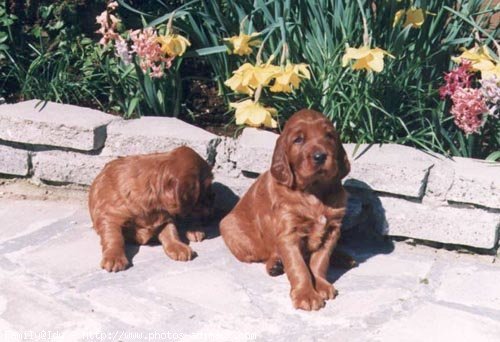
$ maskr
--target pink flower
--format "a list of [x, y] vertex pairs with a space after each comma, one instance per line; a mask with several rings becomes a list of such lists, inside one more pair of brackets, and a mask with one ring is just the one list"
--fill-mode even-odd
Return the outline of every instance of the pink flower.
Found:
[[99, 42], [99, 43], [103, 45], [107, 45], [110, 41], [114, 40], [119, 36], [117, 32], [115, 32], [117, 26], [120, 21], [117, 17], [113, 15], [108, 13], [107, 11], [103, 11], [100, 15], [96, 17], [96, 21], [100, 26], [99, 30], [95, 33], [99, 33], [103, 36]]
[[147, 72], [149, 68], [151, 71], [150, 76], [154, 78], [158, 78], [163, 76], [164, 70], [170, 68], [173, 58], [167, 57], [161, 49], [160, 45], [157, 41], [158, 36], [156, 32], [153, 28], [149, 27], [142, 30], [137, 30], [130, 32], [130, 37], [133, 43], [132, 45], [132, 49], [140, 59], [140, 65], [143, 72]]
[[471, 84], [472, 72], [472, 66], [470, 61], [466, 60], [462, 60], [461, 64], [455, 69], [450, 71], [449, 73], [445, 73], [444, 79], [445, 81], [445, 85], [439, 88], [439, 92], [441, 99], [445, 99], [446, 96], [452, 96], [457, 88], [470, 88]]
[[108, 3], [107, 8], [112, 9], [110, 10], [114, 10], [119, 6], [117, 2], [115, 1]]
[[464, 88], [456, 88], [451, 97], [453, 104], [451, 109], [451, 113], [454, 117], [454, 121], [457, 126], [467, 134], [477, 133], [482, 125], [482, 116], [488, 109], [483, 98], [480, 89]]

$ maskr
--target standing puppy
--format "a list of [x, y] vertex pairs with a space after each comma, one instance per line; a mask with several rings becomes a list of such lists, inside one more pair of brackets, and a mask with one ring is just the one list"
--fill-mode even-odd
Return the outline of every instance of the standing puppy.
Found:
[[331, 254], [340, 236], [340, 228], [346, 205], [346, 193], [340, 181], [350, 172], [350, 165], [344, 149], [332, 123], [321, 113], [311, 110], [301, 110], [290, 118], [276, 144], [272, 160], [271, 169], [260, 176], [229, 214], [220, 222], [220, 230], [226, 244], [234, 255], [242, 262], [264, 262], [269, 275], [277, 275], [283, 272], [283, 267], [291, 285], [291, 298], [295, 308], [307, 310], [317, 310], [324, 306], [326, 300], [335, 298], [336, 292], [334, 288], [327, 280], [326, 276]]
[[[125, 157], [109, 162], [96, 178], [90, 188], [89, 207], [93, 225], [101, 240], [102, 250], [101, 267], [110, 272], [123, 271], [128, 265], [124, 247], [126, 239], [139, 244], [145, 244], [155, 237], [159, 240], [168, 256], [174, 260], [186, 261], [192, 259], [194, 253], [188, 245], [181, 241], [174, 219], [191, 215], [203, 218], [211, 217], [214, 197], [211, 187], [213, 176], [210, 167], [205, 160], [189, 147], [182, 146], [169, 152]], [[186, 230], [186, 238], [191, 241], [201, 241], [205, 236], [204, 232], [196, 230]]]

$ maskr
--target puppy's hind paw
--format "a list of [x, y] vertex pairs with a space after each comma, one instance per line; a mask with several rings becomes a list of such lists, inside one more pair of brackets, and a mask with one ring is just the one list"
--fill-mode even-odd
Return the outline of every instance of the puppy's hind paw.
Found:
[[183, 243], [177, 242], [179, 243], [173, 243], [165, 248], [164, 249], [165, 253], [173, 260], [180, 261], [188, 261], [193, 259], [196, 255], [196, 253], [187, 245]]
[[337, 296], [338, 292], [333, 285], [326, 280], [320, 278], [316, 278], [316, 287], [315, 285], [316, 290], [321, 297], [325, 300], [329, 300], [333, 299]]
[[202, 241], [205, 237], [205, 233], [201, 231], [188, 231], [190, 230], [186, 231], [186, 237], [189, 241], [194, 242], [198, 242]]

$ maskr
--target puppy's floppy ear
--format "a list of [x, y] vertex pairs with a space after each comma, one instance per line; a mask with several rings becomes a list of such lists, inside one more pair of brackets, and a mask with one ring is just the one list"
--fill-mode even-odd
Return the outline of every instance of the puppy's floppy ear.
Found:
[[286, 136], [283, 134], [281, 134], [276, 143], [272, 159], [271, 170], [271, 175], [280, 183], [289, 187], [292, 187], [294, 179], [293, 180], [293, 175], [288, 159], [286, 151]]
[[179, 179], [175, 180], [174, 192], [175, 200], [177, 204], [180, 208], [193, 208], [198, 201], [200, 194], [200, 182], [198, 178], [192, 175], [187, 175]]
[[340, 139], [340, 135], [337, 131], [337, 163], [339, 171], [339, 179], [342, 179], [347, 176], [347, 175], [350, 171], [350, 163], [349, 161], [345, 150]]

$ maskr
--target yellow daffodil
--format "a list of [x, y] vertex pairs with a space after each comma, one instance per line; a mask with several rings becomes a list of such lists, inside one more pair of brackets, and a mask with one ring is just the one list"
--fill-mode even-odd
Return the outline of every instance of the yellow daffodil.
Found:
[[484, 79], [492, 78], [496, 77], [496, 79], [500, 80], [500, 63], [496, 63], [492, 68], [485, 70], [481, 70], [481, 78]]
[[283, 92], [288, 93], [292, 92], [292, 88], [298, 88], [302, 78], [310, 79], [310, 72], [307, 64], [301, 63], [299, 64], [287, 63], [285, 67], [280, 70], [275, 76], [275, 80], [274, 85], [269, 89], [273, 92]]
[[424, 21], [424, 11], [420, 8], [412, 8], [406, 11], [406, 19], [404, 24], [404, 28], [405, 27], [409, 25], [412, 25], [413, 28], [419, 28], [423, 25]]
[[482, 78], [488, 78], [496, 75], [500, 78], [499, 62], [493, 60], [486, 47], [480, 46], [479, 47], [475, 47], [468, 50], [465, 49], [461, 55], [456, 57], [452, 57], [452, 60], [457, 63], [461, 63], [462, 58], [471, 62], [472, 69], [475, 71], [480, 71]]
[[265, 107], [259, 103], [249, 99], [244, 101], [236, 103], [230, 103], [230, 107], [235, 108], [236, 125], [246, 124], [255, 127], [259, 127], [263, 125], [267, 127], [276, 128], [277, 126], [277, 122], [271, 116], [276, 115], [277, 111], [275, 108]]
[[393, 27], [395, 27], [397, 24], [403, 17], [406, 11], [404, 10], [398, 10], [395, 14], [393, 23]]
[[171, 57], [182, 56], [185, 52], [188, 46], [192, 45], [191, 44], [188, 39], [180, 35], [176, 34], [171, 34], [164, 36], [160, 36], [156, 39], [161, 46], [161, 49], [163, 52]]
[[384, 67], [384, 55], [388, 55], [389, 57], [394, 58], [395, 57], [384, 50], [376, 47], [376, 48], [371, 49], [367, 46], [363, 46], [359, 48], [355, 48], [347, 47], [346, 52], [342, 58], [342, 66], [346, 67], [351, 59], [357, 60], [352, 66], [353, 70], [365, 69], [369, 71], [381, 72]]
[[248, 55], [252, 53], [253, 50], [252, 47], [257, 46], [261, 43], [259, 40], [255, 40], [254, 37], [259, 35], [259, 33], [255, 32], [249, 35], [241, 33], [237, 36], [233, 36], [229, 38], [224, 38], [224, 41], [228, 41], [232, 49], [231, 52], [240, 56]]
[[238, 93], [244, 94], [253, 95], [254, 91], [255, 90], [251, 89], [248, 85], [243, 85], [243, 75], [242, 73], [238, 73], [235, 71], [233, 76], [224, 83], [224, 84], [230, 88], [234, 91]]
[[233, 72], [233, 76], [224, 83], [234, 91], [251, 95], [256, 88], [260, 86], [267, 86], [279, 71], [279, 67], [266, 63], [268, 64], [253, 65], [249, 63], [245, 63]]
[[[425, 20], [425, 11], [420, 8], [413, 8], [406, 10], [400, 10], [396, 12], [393, 23], [394, 28], [400, 20], [405, 16], [405, 21], [403, 25], [405, 27], [410, 25], [414, 28], [420, 28], [423, 24]], [[429, 12], [426, 13], [429, 14]]]

